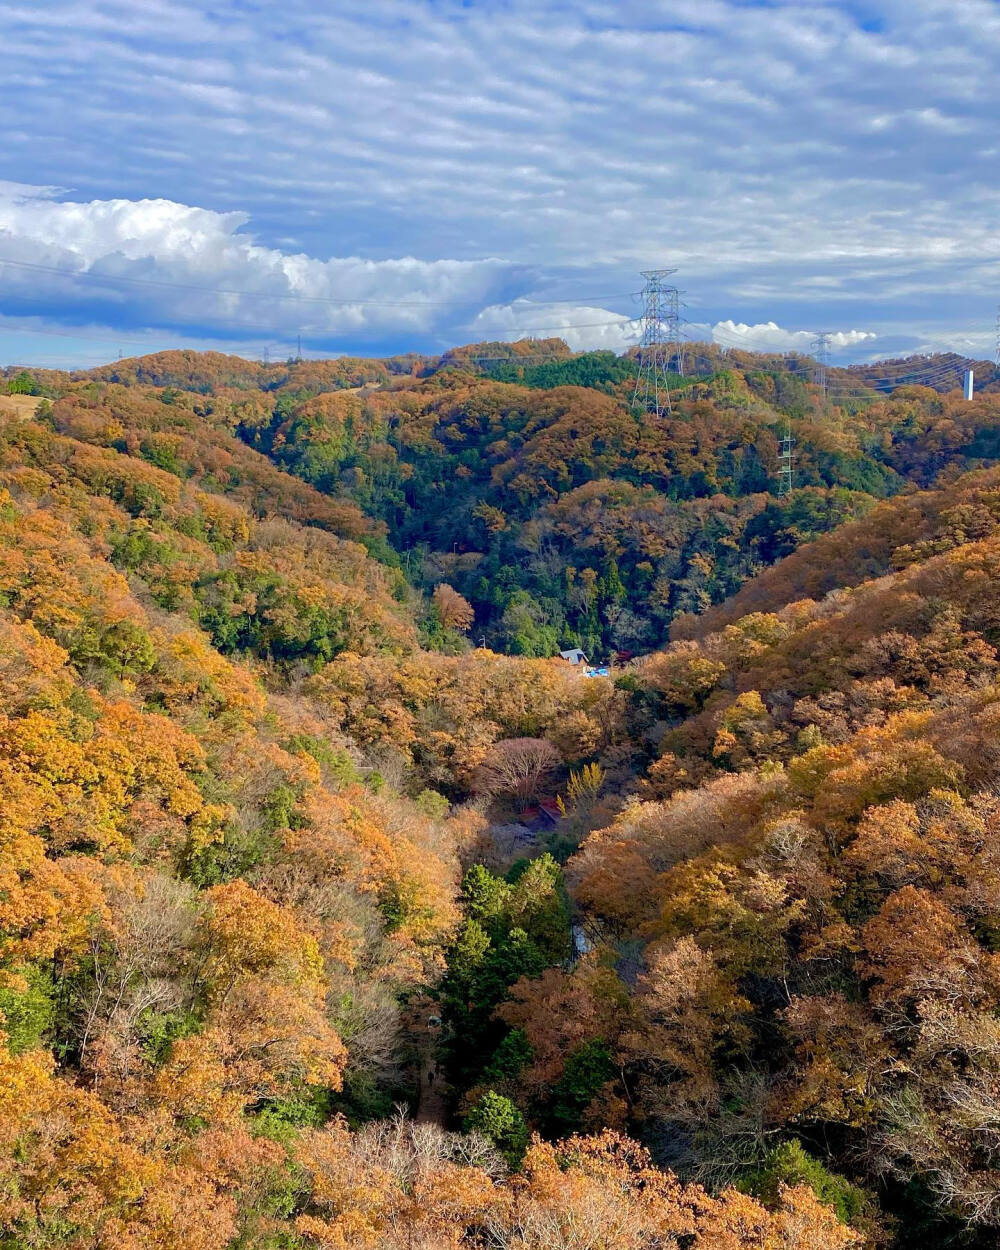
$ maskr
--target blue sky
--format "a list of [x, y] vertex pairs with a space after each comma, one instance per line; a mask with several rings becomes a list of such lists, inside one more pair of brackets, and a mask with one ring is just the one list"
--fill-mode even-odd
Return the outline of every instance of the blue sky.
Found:
[[618, 0], [365, 0], [216, 0], [0, 0], [3, 178], [0, 194], [0, 361], [79, 366], [174, 345], [287, 355], [301, 334], [304, 355], [440, 350], [461, 341], [563, 333], [574, 348], [632, 344], [639, 269], [676, 265], [692, 336], [758, 347], [807, 348], [815, 330], [833, 331], [837, 361], [945, 347], [992, 358], [1000, 276], [998, 206], [1000, 6], [995, 0], [772, 0]]

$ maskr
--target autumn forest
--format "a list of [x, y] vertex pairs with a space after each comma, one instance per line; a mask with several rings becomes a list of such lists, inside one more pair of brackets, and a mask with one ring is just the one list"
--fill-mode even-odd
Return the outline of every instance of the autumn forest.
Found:
[[[900, 1250], [918, 1244], [987, 1250], [1000, 1231], [1000, 387], [976, 395], [898, 384], [876, 366], [830, 372], [837, 385], [819, 388], [805, 359], [699, 347], [659, 418], [632, 406], [636, 359], [544, 340], [471, 345], [436, 356], [256, 362], [214, 353], [166, 352], [79, 372], [9, 368], [0, 381], [0, 1250]], [[781, 441], [794, 439], [793, 489], [780, 490]]]

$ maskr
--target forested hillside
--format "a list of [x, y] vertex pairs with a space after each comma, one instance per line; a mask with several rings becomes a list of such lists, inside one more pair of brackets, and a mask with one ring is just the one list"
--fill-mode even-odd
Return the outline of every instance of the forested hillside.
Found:
[[[78, 375], [8, 371], [15, 402], [0, 410], [0, 1247], [118, 1249], [742, 1250], [995, 1244], [1000, 1228], [1000, 865], [998, 861], [1000, 574], [1000, 401], [908, 386], [836, 402], [778, 359], [701, 354], [702, 373], [677, 380], [672, 416], [659, 422], [630, 409], [631, 360], [546, 344], [462, 348], [443, 356], [258, 365], [222, 355], [166, 353]], [[570, 644], [636, 656], [598, 678], [551, 656]], [[789, 425], [797, 442], [794, 491], [777, 495], [778, 443]]]
[[[866, 513], [876, 501], [934, 483], [941, 473], [990, 464], [997, 454], [1000, 399], [990, 392], [967, 404], [958, 394], [907, 385], [884, 392], [886, 372], [831, 370], [827, 398], [813, 382], [814, 364], [801, 357], [759, 356], [695, 344], [687, 358], [688, 377], [676, 379], [672, 416], [655, 422], [631, 409], [635, 359], [601, 352], [572, 355], [560, 340], [467, 346], [436, 358], [312, 361], [265, 365], [220, 355], [175, 352], [128, 360], [83, 375], [35, 374], [30, 387], [55, 398], [57, 427], [74, 410], [107, 423], [106, 445], [126, 449], [117, 425], [130, 430], [129, 451], [181, 477], [201, 471], [196, 449], [204, 430], [233, 435], [224, 452], [239, 467], [242, 500], [265, 471], [264, 457], [323, 496], [339, 527], [426, 595], [442, 582], [456, 589], [475, 609], [469, 635], [507, 653], [543, 657], [577, 645], [597, 659], [645, 652], [663, 642], [677, 614], [702, 611], [730, 596], [750, 577], [819, 534]], [[780, 494], [780, 441], [788, 431], [795, 440], [793, 490]], [[287, 515], [307, 521], [304, 491], [293, 506], [286, 478]], [[936, 370], [939, 387], [955, 386], [958, 374]]]

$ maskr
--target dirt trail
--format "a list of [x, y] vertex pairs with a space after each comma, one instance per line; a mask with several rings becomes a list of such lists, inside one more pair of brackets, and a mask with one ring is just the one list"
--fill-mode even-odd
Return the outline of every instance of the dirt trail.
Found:
[[438, 1066], [432, 1047], [426, 1047], [422, 1054], [419, 1097], [416, 1119], [418, 1123], [432, 1123], [445, 1127], [448, 1116], [448, 1108], [444, 1090], [444, 1075]]

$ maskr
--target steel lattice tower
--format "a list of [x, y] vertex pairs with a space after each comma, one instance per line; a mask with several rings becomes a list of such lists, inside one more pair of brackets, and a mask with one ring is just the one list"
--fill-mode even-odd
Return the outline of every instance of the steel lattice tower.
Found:
[[995, 370], [1000, 375], [1000, 309], [998, 309], [995, 326]]
[[783, 496], [789, 495], [793, 488], [793, 452], [794, 442], [789, 421], [786, 425], [786, 432], [781, 442], [779, 494]]
[[826, 399], [827, 389], [827, 370], [829, 365], [831, 332], [818, 332], [815, 337], [813, 343], [814, 354], [817, 362], [817, 367], [815, 379], [819, 386], [822, 398]]
[[680, 305], [678, 289], [665, 281], [677, 269], [662, 269], [642, 272], [645, 283], [642, 294], [644, 302], [638, 372], [632, 405], [659, 416], [671, 412], [668, 371], [672, 359], [680, 360]]

